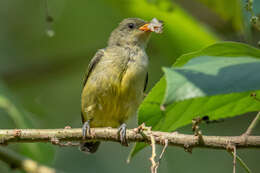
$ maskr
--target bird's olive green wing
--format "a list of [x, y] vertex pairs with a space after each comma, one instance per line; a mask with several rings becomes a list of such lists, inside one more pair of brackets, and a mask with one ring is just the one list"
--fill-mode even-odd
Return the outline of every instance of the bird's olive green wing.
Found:
[[147, 72], [145, 80], [144, 88], [143, 92], [145, 92], [146, 89], [148, 84], [148, 72]]
[[94, 69], [95, 67], [104, 55], [104, 49], [101, 49], [97, 51], [97, 52], [90, 62], [86, 72], [85, 73], [83, 83], [83, 87], [84, 87], [91, 73]]
[[[84, 87], [85, 86], [88, 79], [91, 73], [94, 69], [95, 67], [104, 55], [104, 49], [101, 49], [97, 51], [95, 55], [90, 62], [88, 67], [85, 73], [83, 83], [83, 89]], [[85, 122], [84, 117], [82, 111], [81, 113], [82, 120], [83, 124]]]

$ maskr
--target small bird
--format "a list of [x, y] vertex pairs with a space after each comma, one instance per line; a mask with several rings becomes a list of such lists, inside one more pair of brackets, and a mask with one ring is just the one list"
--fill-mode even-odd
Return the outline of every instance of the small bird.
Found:
[[[125, 122], [128, 118], [137, 114], [137, 110], [140, 104], [143, 99], [148, 80], [148, 57], [145, 51], [145, 49], [151, 33], [153, 29], [149, 27], [149, 23], [143, 20], [136, 18], [128, 18], [123, 20], [111, 34], [106, 48], [98, 50], [91, 61], [88, 67], [84, 80], [84, 85], [81, 97], [81, 113], [83, 125], [82, 129], [83, 133], [83, 139], [90, 131], [90, 127], [110, 127], [114, 128], [119, 127], [118, 131], [120, 140], [123, 145], [127, 145], [126, 134], [126, 126]], [[93, 153], [97, 151], [100, 142], [96, 141], [90, 141], [81, 144], [80, 150], [89, 153]]]

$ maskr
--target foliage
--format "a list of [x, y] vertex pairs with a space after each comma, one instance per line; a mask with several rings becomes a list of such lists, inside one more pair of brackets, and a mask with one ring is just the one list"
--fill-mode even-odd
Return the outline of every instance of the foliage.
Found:
[[[188, 124], [192, 122], [192, 119], [199, 116], [202, 117], [206, 115], [213, 119], [225, 118], [240, 115], [247, 112], [256, 111], [260, 109], [260, 102], [256, 102], [250, 95], [253, 93], [260, 94], [260, 82], [257, 74], [260, 68], [260, 50], [254, 48], [244, 44], [228, 42], [222, 42], [207, 47], [199, 51], [181, 56], [173, 66], [172, 68], [163, 68], [165, 75], [156, 85], [145, 99], [140, 107], [138, 120], [139, 124], [144, 123], [148, 126], [151, 126], [154, 130], [171, 131]], [[132, 155], [138, 151], [145, 144], [137, 144], [137, 149], [133, 151]]]
[[[138, 120], [139, 124], [143, 122], [157, 130], [170, 131], [180, 128], [190, 123], [192, 118], [198, 116], [209, 115], [211, 119], [216, 119], [236, 116], [243, 113], [260, 109], [259, 105], [249, 95], [253, 92], [259, 93], [258, 71], [259, 67], [259, 50], [244, 44], [226, 42], [214, 44], [220, 40], [244, 41], [252, 34], [252, 40], [259, 40], [260, 35], [254, 31], [245, 17], [244, 1], [234, 0], [196, 0], [197, 7], [192, 5], [189, 0], [132, 0], [60, 1], [48, 1], [49, 9], [48, 13], [55, 19], [50, 25], [55, 32], [55, 36], [51, 38], [47, 37], [45, 32], [48, 27], [45, 20], [46, 14], [44, 1], [0, 1], [0, 79], [0, 128], [63, 128], [68, 125], [75, 127], [81, 127], [80, 112], [80, 104], [81, 80], [88, 62], [97, 50], [106, 46], [106, 42], [110, 33], [124, 17], [138, 17], [149, 21], [154, 17], [164, 21], [164, 33], [160, 35], [153, 34], [147, 48], [147, 53], [150, 59], [148, 91], [152, 88], [140, 108]], [[124, 160], [128, 152], [126, 148], [119, 147], [113, 144], [107, 143], [102, 146], [95, 156], [85, 156], [74, 148], [61, 149], [43, 144], [19, 144], [11, 147], [19, 146], [18, 152], [44, 163], [51, 163], [56, 167], [67, 172], [99, 172], [114, 172], [123, 169], [125, 173], [137, 171], [144, 172], [148, 170], [147, 158], [151, 152], [147, 150], [133, 160], [130, 166], [126, 166]], [[214, 153], [214, 157], [223, 165], [223, 170], [211, 170], [216, 162], [210, 160], [212, 153], [207, 151], [197, 153], [196, 157], [187, 156], [173, 147], [169, 147], [166, 154], [173, 157], [168, 164], [161, 164], [160, 172], [168, 172], [180, 168], [179, 172], [192, 172], [197, 165], [201, 168], [201, 159], [207, 172], [211, 171], [222, 172], [229, 169], [231, 162], [218, 152]], [[221, 130], [216, 128], [218, 133], [230, 131], [231, 135], [242, 131], [250, 120], [250, 116], [243, 116], [243, 121], [238, 117], [217, 126], [222, 126]], [[244, 154], [240, 155], [251, 163], [250, 168], [260, 168], [257, 162], [258, 152]], [[259, 0], [253, 2], [253, 11], [257, 17], [260, 9]], [[215, 28], [209, 23], [218, 23], [218, 16], [223, 23], [219, 24], [219, 28]], [[0, 162], [0, 172], [9, 172], [9, 169], [4, 169]], [[199, 13], [206, 18], [202, 20], [194, 14]], [[138, 144], [135, 153], [141, 149], [144, 145]], [[128, 127], [136, 127], [136, 122], [132, 122]], [[206, 4], [208, 11], [198, 11], [204, 8]], [[113, 159], [107, 159], [107, 155], [113, 155]], [[209, 12], [218, 15], [212, 18]], [[189, 9], [182, 5], [185, 1]], [[241, 32], [245, 27], [249, 32]], [[255, 45], [253, 41], [247, 44]], [[212, 126], [207, 126], [210, 132]], [[161, 78], [164, 72], [165, 76]]]

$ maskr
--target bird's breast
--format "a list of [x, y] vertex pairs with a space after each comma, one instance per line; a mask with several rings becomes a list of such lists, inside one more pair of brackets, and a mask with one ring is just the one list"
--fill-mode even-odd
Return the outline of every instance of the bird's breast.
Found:
[[99, 63], [90, 77], [84, 89], [86, 90], [85, 95], [83, 95], [83, 111], [87, 118], [94, 117], [91, 125], [96, 127], [103, 126], [107, 126], [116, 127], [119, 125], [131, 116], [136, 115], [137, 109], [143, 98], [143, 92], [145, 83], [145, 79], [147, 71], [148, 62], [148, 58], [144, 51], [138, 51], [134, 53], [125, 52], [125, 51], [120, 54], [119, 52], [106, 52], [103, 59]]
[[[144, 84], [147, 71], [148, 61], [147, 54], [146, 56], [145, 52], [140, 52], [135, 56], [129, 57], [129, 58], [126, 69], [122, 77], [121, 84], [122, 88], [120, 89], [125, 90], [132, 90], [143, 91]], [[127, 91], [125, 92], [129, 92], [131, 91]], [[137, 94], [139, 94], [138, 92]]]

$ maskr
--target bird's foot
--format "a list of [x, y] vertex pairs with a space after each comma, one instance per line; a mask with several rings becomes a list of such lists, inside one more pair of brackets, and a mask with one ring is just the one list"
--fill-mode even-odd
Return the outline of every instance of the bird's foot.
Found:
[[128, 143], [126, 137], [126, 129], [127, 127], [125, 123], [123, 123], [118, 129], [118, 136], [122, 145], [124, 146], [128, 146]]
[[84, 123], [82, 127], [83, 139], [85, 139], [86, 135], [90, 135], [90, 120], [89, 120], [85, 122]]

